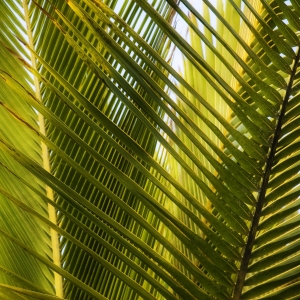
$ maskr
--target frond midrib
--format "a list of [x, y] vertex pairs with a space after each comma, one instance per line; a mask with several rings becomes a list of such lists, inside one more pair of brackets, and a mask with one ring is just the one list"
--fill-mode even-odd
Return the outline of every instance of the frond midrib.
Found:
[[268, 157], [262, 179], [260, 191], [257, 199], [257, 203], [251, 225], [246, 244], [243, 254], [239, 270], [237, 277], [236, 284], [233, 293], [233, 300], [240, 300], [243, 289], [248, 267], [251, 257], [252, 251], [255, 241], [256, 235], [258, 231], [259, 223], [262, 210], [264, 206], [266, 194], [271, 173], [272, 168], [274, 164], [274, 160], [278, 143], [281, 136], [281, 131], [285, 114], [290, 96], [291, 96], [292, 89], [297, 69], [300, 59], [300, 48], [298, 50], [291, 73], [289, 81], [287, 86], [286, 91], [277, 122], [274, 133]]

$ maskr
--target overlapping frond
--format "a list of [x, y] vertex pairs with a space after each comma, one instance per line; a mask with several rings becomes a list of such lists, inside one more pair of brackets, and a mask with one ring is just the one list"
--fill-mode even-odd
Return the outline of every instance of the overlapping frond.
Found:
[[[94, 0], [31, 0], [23, 4], [28, 8], [32, 43], [25, 40], [26, 30], [21, 28], [22, 11], [17, 9], [21, 2], [10, 1], [0, 4], [4, 12], [0, 48], [1, 120], [6, 125], [1, 128], [1, 191], [6, 219], [1, 220], [0, 234], [4, 253], [18, 253], [15, 267], [5, 255], [0, 280], [0, 297], [43, 297], [50, 300], [55, 287], [51, 270], [63, 277], [64, 299], [293, 299], [298, 296], [299, 280], [299, 164], [298, 116], [299, 84], [299, 51], [300, 7], [297, 1], [284, 2], [279, 0], [204, 1], [144, 0], [108, 1]], [[61, 266], [52, 261], [53, 252], [49, 236], [49, 228], [60, 236]], [[49, 152], [51, 173], [43, 167], [40, 145], [46, 145]], [[39, 81], [41, 101], [29, 83], [33, 80], [29, 73]], [[50, 221], [47, 207], [54, 207], [57, 213], [57, 222]], [[45, 118], [46, 132], [40, 130], [37, 112]], [[41, 283], [27, 269], [27, 264], [34, 264], [33, 272], [39, 271]], [[173, 60], [184, 60], [179, 71], [169, 63]], [[44, 185], [54, 191], [55, 199], [45, 193]], [[181, 27], [187, 30], [188, 36], [183, 35]]]
[[[32, 78], [21, 63], [14, 58], [9, 51], [16, 51], [25, 58], [29, 57], [23, 47], [14, 43], [11, 38], [14, 35], [22, 35], [26, 33], [26, 28], [22, 22], [22, 9], [18, 3], [11, 3], [3, 2], [1, 6], [1, 21], [0, 40], [7, 47], [0, 46], [0, 63], [1, 67], [0, 96], [1, 139], [20, 149], [27, 156], [35, 160], [38, 165], [42, 165], [41, 146], [39, 140], [31, 132], [24, 130], [24, 125], [6, 110], [7, 105], [18, 114], [23, 116], [25, 122], [35, 130], [39, 130], [37, 112], [23, 100], [22, 97], [12, 89], [8, 89], [7, 85], [3, 79], [2, 74], [10, 74], [29, 91], [33, 92], [32, 85]], [[41, 194], [45, 194], [45, 186], [42, 181], [32, 175], [5, 152], [1, 151], [0, 158], [1, 171], [0, 176], [0, 222], [1, 232], [13, 236], [33, 249], [44, 258], [52, 257], [50, 234], [49, 227], [35, 219], [12, 204], [5, 195], [8, 190], [10, 195], [21, 199], [22, 203], [29, 205], [37, 212], [44, 217], [48, 218], [48, 211], [46, 203], [37, 195], [12, 176], [6, 169], [8, 167], [22, 178], [26, 178]], [[28, 253], [1, 234], [0, 239], [0, 279], [1, 285], [0, 289], [2, 296], [8, 292], [6, 285], [27, 289], [33, 289], [38, 292], [51, 294], [54, 292], [52, 271], [48, 267], [36, 260]]]

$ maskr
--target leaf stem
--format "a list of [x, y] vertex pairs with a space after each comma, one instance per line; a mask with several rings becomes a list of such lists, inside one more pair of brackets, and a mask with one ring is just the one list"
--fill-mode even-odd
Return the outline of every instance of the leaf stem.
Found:
[[[50, 227], [50, 233], [52, 246], [53, 260], [54, 264], [59, 267], [61, 266], [60, 257], [59, 237], [57, 232]], [[23, 0], [24, 17], [26, 22], [28, 42], [31, 48], [34, 49], [32, 33], [30, 26], [30, 20], [27, 0]], [[56, 294], [59, 297], [63, 298], [63, 293], [62, 276], [54, 271], [54, 282]], [[42, 154], [43, 166], [46, 171], [50, 172], [50, 166], [49, 159], [48, 148], [46, 144], [42, 142], [41, 145]], [[52, 205], [48, 204], [48, 209], [49, 219], [52, 223], [56, 224], [56, 213], [55, 209]], [[38, 120], [41, 134], [45, 135], [45, 124], [43, 115], [40, 113], [38, 113]], [[34, 76], [34, 82], [36, 98], [41, 101], [41, 97], [40, 88], [38, 80], [36, 76]], [[48, 186], [46, 186], [46, 193], [47, 197], [53, 200], [54, 198], [53, 190]], [[36, 65], [36, 61], [35, 57], [31, 53], [31, 62], [33, 70], [37, 70]]]
[[258, 230], [258, 228], [261, 212], [264, 205], [266, 193], [270, 176], [271, 170], [273, 166], [274, 159], [276, 152], [277, 145], [280, 138], [282, 125], [286, 109], [293, 85], [293, 83], [300, 57], [300, 50], [298, 50], [294, 63], [289, 82], [286, 91], [281, 110], [276, 127], [272, 143], [262, 181], [261, 188], [258, 198], [257, 204], [250, 231], [248, 237], [247, 243], [244, 252], [234, 291], [233, 292], [233, 300], [240, 300], [248, 267], [251, 258], [252, 250]]

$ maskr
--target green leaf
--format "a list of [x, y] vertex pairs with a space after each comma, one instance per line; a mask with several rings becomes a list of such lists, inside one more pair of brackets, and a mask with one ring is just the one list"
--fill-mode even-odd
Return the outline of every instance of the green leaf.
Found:
[[297, 1], [241, 0], [192, 1], [156, 0], [67, 0], [14, 0], [0, 3], [0, 255], [0, 299], [10, 300], [51, 299], [112, 299], [117, 300], [158, 299], [182, 300], [229, 299], [296, 299], [300, 271], [298, 266], [300, 217], [299, 182], [299, 102], [300, 54], [299, 49], [300, 7]]

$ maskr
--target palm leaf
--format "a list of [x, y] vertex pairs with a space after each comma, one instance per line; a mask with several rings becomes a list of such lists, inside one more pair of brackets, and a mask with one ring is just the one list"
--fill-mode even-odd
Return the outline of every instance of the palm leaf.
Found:
[[[299, 245], [299, 154], [298, 127], [299, 3], [273, 0], [216, 1], [216, 6], [207, 0], [198, 3], [186, 0], [120, 1], [113, 0], [21, 1], [12, 0], [1, 3], [0, 58], [1, 120], [3, 124], [0, 137], [1, 154], [0, 298], [17, 299], [297, 299], [300, 269], [298, 265]], [[180, 70], [176, 69], [172, 60], [182, 60]], [[185, 37], [180, 26], [189, 33]]]

